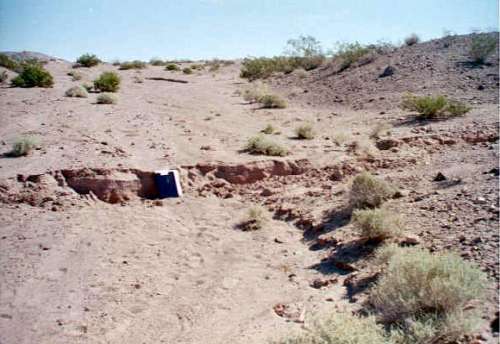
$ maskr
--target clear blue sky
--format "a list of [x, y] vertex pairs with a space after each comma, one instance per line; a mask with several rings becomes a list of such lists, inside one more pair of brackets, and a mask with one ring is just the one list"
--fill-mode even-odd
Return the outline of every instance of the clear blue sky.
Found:
[[468, 33], [473, 29], [498, 29], [498, 0], [294, 0], [62, 0], [0, 0], [0, 51], [32, 50], [71, 60], [86, 52], [95, 53], [104, 60], [148, 59], [152, 57], [171, 58], [235, 58], [249, 56], [271, 56], [282, 52], [287, 39], [303, 34], [309, 34], [320, 40], [325, 48], [332, 48], [337, 41], [358, 41], [362, 43], [371, 43], [381, 39], [397, 42], [414, 31], [424, 40], [441, 36], [444, 29], [459, 33]]

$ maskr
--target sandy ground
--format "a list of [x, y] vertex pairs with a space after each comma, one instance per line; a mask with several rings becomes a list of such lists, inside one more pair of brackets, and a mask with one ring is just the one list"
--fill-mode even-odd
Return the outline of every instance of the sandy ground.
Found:
[[[195, 188], [186, 188], [185, 198], [165, 200], [161, 206], [137, 200], [121, 205], [101, 202], [82, 202], [58, 211], [24, 204], [0, 204], [0, 343], [261, 343], [290, 331], [300, 331], [302, 317], [308, 322], [316, 313], [334, 309], [355, 309], [357, 305], [348, 302], [343, 275], [333, 275], [340, 280], [323, 289], [310, 288], [310, 282], [325, 275], [312, 267], [330, 252], [313, 249], [304, 239], [304, 233], [290, 221], [271, 220], [262, 231], [244, 232], [234, 229], [256, 199], [251, 191], [226, 200], [211, 194], [202, 198]], [[80, 70], [85, 76], [83, 81], [75, 82], [66, 73], [72, 68], [64, 62], [50, 62], [47, 67], [55, 77], [55, 87], [50, 89], [28, 89], [0, 88], [0, 151], [6, 153], [17, 136], [32, 135], [40, 141], [40, 149], [25, 158], [0, 158], [0, 179], [14, 181], [18, 174], [27, 175], [69, 168], [135, 168], [147, 171], [210, 162], [243, 163], [272, 158], [253, 156], [240, 151], [248, 138], [255, 135], [270, 122], [283, 132], [272, 138], [290, 148], [291, 156], [279, 160], [306, 158], [317, 168], [354, 159], [348, 147], [335, 145], [332, 138], [342, 132], [351, 138], [365, 137], [378, 122], [394, 122], [394, 137], [418, 135], [419, 126], [402, 124], [405, 116], [398, 110], [382, 113], [292, 103], [286, 110], [265, 110], [244, 102], [238, 93], [246, 84], [238, 75], [239, 65], [225, 66], [218, 73], [200, 72], [193, 75], [173, 74], [160, 67], [149, 67], [142, 71], [118, 71], [123, 80], [116, 105], [96, 105], [94, 93], [85, 99], [64, 97], [64, 91], [74, 85], [92, 81], [102, 70], [117, 70], [109, 65]], [[461, 176], [470, 189], [465, 201], [474, 203], [478, 196], [485, 196], [476, 212], [483, 222], [470, 217], [471, 208], [453, 210], [465, 229], [467, 243], [478, 235], [492, 245], [486, 267], [494, 280], [498, 277], [496, 225], [498, 221], [497, 178], [486, 175], [479, 181], [475, 176], [497, 166], [499, 145], [488, 143], [473, 145], [461, 141], [456, 145], [437, 149], [435, 143], [414, 145], [396, 152], [379, 151], [379, 161], [393, 161], [393, 165], [381, 167], [380, 172], [410, 192], [410, 196], [394, 206], [411, 217], [410, 224], [417, 231], [430, 230], [429, 241], [438, 251], [448, 244], [449, 235], [436, 227], [434, 220], [445, 221], [437, 212], [415, 211], [418, 196], [429, 195], [423, 202], [443, 203], [438, 198], [456, 197], [459, 189], [450, 188], [434, 193], [439, 187], [431, 180], [439, 170], [451, 177]], [[320, 185], [340, 191], [329, 199], [306, 197], [304, 193], [321, 186], [305, 179], [282, 187], [281, 192], [294, 201], [297, 208], [324, 210], [339, 207], [345, 202], [348, 180], [336, 184], [329, 180]], [[497, 132], [496, 104], [485, 104], [475, 108], [464, 118], [428, 125], [433, 133], [460, 137], [469, 127]], [[312, 122], [318, 131], [318, 137], [310, 141], [293, 140], [295, 126], [306, 121]], [[173, 77], [189, 81], [185, 84], [148, 80], [137, 84], [132, 80], [138, 75], [143, 78], [156, 76]], [[273, 307], [283, 303], [297, 310], [290, 321], [277, 315]], [[482, 260], [471, 253], [470, 259]]]

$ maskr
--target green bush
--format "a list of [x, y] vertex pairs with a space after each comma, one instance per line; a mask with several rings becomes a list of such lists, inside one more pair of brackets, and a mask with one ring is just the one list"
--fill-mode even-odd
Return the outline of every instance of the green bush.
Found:
[[41, 87], [45, 88], [52, 87], [54, 83], [52, 75], [39, 64], [27, 64], [22, 66], [22, 70], [18, 76], [11, 80], [12, 85], [16, 87]]
[[375, 177], [367, 172], [362, 172], [355, 177], [352, 184], [350, 195], [350, 199], [351, 205], [355, 208], [373, 208], [378, 207], [387, 200], [394, 196], [396, 189], [385, 181]]
[[286, 108], [287, 104], [285, 100], [276, 95], [268, 94], [266, 94], [259, 98], [258, 102], [261, 104], [263, 108], [270, 108], [268, 109], [274, 108], [283, 109], [281, 108]]
[[491, 55], [495, 51], [497, 43], [497, 39], [496, 36], [484, 35], [477, 35], [472, 38], [471, 46], [470, 47], [469, 54], [473, 61], [478, 64], [482, 64], [486, 61], [487, 57]]
[[114, 92], [118, 91], [121, 79], [120, 78], [115, 72], [104, 72], [95, 80], [94, 81], [94, 88], [99, 91], [102, 92]]
[[88, 93], [86, 89], [82, 86], [75, 86], [70, 88], [65, 92], [65, 96], [70, 97], [86, 98], [88, 97]]
[[304, 124], [295, 129], [295, 132], [298, 139], [305, 139], [309, 140], [314, 138], [315, 136], [315, 132], [311, 124]]
[[353, 212], [352, 221], [356, 227], [360, 230], [362, 238], [381, 241], [390, 238], [397, 237], [403, 233], [403, 224], [400, 216], [388, 210], [381, 208], [376, 208], [374, 209], [357, 209]]
[[115, 104], [117, 103], [117, 99], [115, 95], [114, 94], [106, 93], [101, 93], [103, 94], [99, 94], [97, 98], [97, 103], [100, 104]]
[[345, 70], [353, 64], [357, 62], [364, 56], [368, 54], [372, 50], [356, 42], [352, 43], [343, 43], [339, 45], [337, 51], [334, 55], [334, 59], [340, 61], [340, 71]]
[[149, 63], [153, 66], [162, 66], [166, 65], [166, 62], [158, 58], [152, 58]]
[[465, 104], [457, 101], [449, 100], [444, 96], [440, 95], [436, 96], [418, 96], [408, 93], [403, 96], [401, 105], [403, 109], [406, 109], [412, 111], [417, 112], [420, 119], [431, 119], [448, 116], [461, 116], [471, 110], [471, 108]]
[[142, 69], [146, 68], [146, 63], [142, 61], [138, 60], [133, 60], [135, 61], [128, 61], [120, 63], [119, 70]]
[[402, 248], [391, 245], [387, 248], [382, 248], [376, 256], [382, 256], [381, 260], [388, 261], [387, 265], [376, 285], [370, 292], [369, 299], [375, 310], [385, 324], [393, 326], [393, 338], [397, 339], [396, 343], [434, 343], [439, 339], [445, 339], [452, 342], [473, 329], [480, 322], [479, 313], [470, 305], [484, 299], [487, 282], [486, 274], [473, 264], [465, 261], [457, 255], [453, 253], [432, 254], [420, 248]]
[[180, 69], [180, 68], [177, 64], [171, 63], [170, 63], [166, 65], [165, 70], [170, 71], [179, 71]]
[[75, 62], [82, 66], [87, 68], [92, 67], [97, 65], [102, 62], [101, 61], [96, 55], [90, 54], [87, 53], [80, 56]]
[[328, 316], [323, 320], [319, 320], [315, 321], [308, 332], [301, 336], [291, 336], [276, 342], [272, 344], [389, 344], [390, 342], [385, 333], [384, 329], [376, 323], [375, 317], [371, 316], [365, 317], [361, 317], [346, 313], [335, 312]]
[[184, 69], [182, 70], [184, 74], [193, 74], [193, 70], [191, 68], [187, 67], [186, 68], [182, 68]]
[[19, 63], [16, 61], [10, 58], [8, 55], [4, 54], [0, 54], [0, 66], [1, 66], [8, 69], [13, 71], [17, 71], [19, 67]]
[[301, 67], [302, 58], [298, 57], [285, 57], [281, 56], [279, 57], [267, 58], [263, 57], [257, 58], [247, 58], [243, 61], [240, 74], [240, 77], [245, 78], [251, 81], [259, 79], [264, 79], [270, 77], [273, 73], [278, 72], [289, 73], [297, 68]]
[[34, 138], [28, 137], [24, 137], [16, 140], [13, 145], [11, 151], [7, 153], [8, 156], [15, 157], [25, 156], [29, 154], [38, 144], [36, 140]]
[[253, 154], [258, 154], [272, 156], [286, 156], [288, 153], [287, 149], [276, 143], [271, 141], [264, 137], [259, 135], [249, 139], [249, 140], [245, 147], [245, 150]]
[[420, 42], [420, 39], [418, 35], [414, 33], [406, 37], [404, 41], [407, 46], [411, 46], [416, 44]]

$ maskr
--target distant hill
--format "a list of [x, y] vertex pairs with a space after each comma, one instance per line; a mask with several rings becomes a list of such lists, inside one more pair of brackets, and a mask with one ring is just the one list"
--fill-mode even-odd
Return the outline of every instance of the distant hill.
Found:
[[26, 51], [16, 52], [7, 51], [5, 52], [0, 52], [0, 54], [4, 54], [15, 60], [20, 61], [22, 61], [30, 59], [35, 59], [43, 61], [52, 61], [56, 60], [61, 61], [66, 61], [63, 59], [57, 58], [52, 56], [37, 52], [30, 51]]

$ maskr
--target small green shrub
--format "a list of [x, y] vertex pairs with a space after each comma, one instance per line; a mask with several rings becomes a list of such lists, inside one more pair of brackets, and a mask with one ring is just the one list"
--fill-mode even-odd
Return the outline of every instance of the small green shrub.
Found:
[[158, 58], [152, 58], [149, 63], [153, 66], [162, 66], [166, 65], [165, 61], [162, 60]]
[[334, 59], [338, 59], [341, 62], [340, 67], [340, 72], [346, 69], [352, 65], [357, 62], [364, 56], [368, 54], [372, 50], [356, 42], [352, 43], [344, 43], [340, 44], [334, 56]]
[[84, 76], [80, 73], [76, 71], [71, 71], [67, 73], [67, 75], [72, 77], [72, 81], [78, 81], [82, 79], [83, 77]]
[[407, 46], [411, 46], [416, 44], [420, 42], [420, 39], [418, 35], [414, 33], [406, 37], [404, 41]]
[[287, 107], [287, 104], [285, 100], [276, 95], [268, 94], [266, 94], [259, 98], [258, 102], [261, 104], [263, 108], [267, 108], [270, 109], [275, 108], [282, 109]]
[[408, 93], [404, 95], [401, 104], [402, 108], [412, 111], [417, 112], [419, 119], [432, 119], [442, 117], [461, 116], [471, 110], [471, 108], [465, 104], [457, 101], [449, 100], [444, 96], [440, 95], [436, 96], [418, 96]]
[[288, 153], [287, 149], [276, 143], [260, 135], [258, 135], [249, 139], [245, 147], [245, 150], [253, 154], [258, 154], [272, 156], [286, 156]]
[[8, 77], [8, 73], [6, 71], [2, 71], [0, 74], [0, 83], [5, 83], [3, 82], [7, 81]]
[[257, 58], [247, 58], [243, 61], [240, 74], [240, 77], [245, 78], [251, 81], [259, 79], [264, 79], [269, 77], [275, 72], [290, 73], [298, 68], [302, 68], [306, 70], [314, 69], [323, 61], [324, 57], [315, 56], [307, 57], [289, 57], [279, 56], [277, 57], [267, 58], [263, 57]]
[[187, 67], [186, 68], [182, 68], [184, 69], [182, 70], [184, 74], [192, 74], [193, 72], [193, 70], [191, 68]]
[[450, 342], [454, 341], [471, 330], [481, 321], [477, 310], [470, 306], [475, 302], [480, 302], [484, 299], [487, 277], [476, 265], [465, 261], [460, 257], [453, 253], [432, 254], [420, 248], [403, 248], [392, 245], [387, 248], [382, 248], [376, 256], [383, 255], [382, 259], [388, 262], [386, 267], [376, 285], [371, 291], [369, 298], [370, 302], [384, 323], [392, 325], [393, 330], [393, 337], [397, 343], [434, 343], [438, 340], [444, 338]]
[[146, 63], [142, 61], [138, 60], [133, 60], [135, 61], [130, 61], [122, 62], [119, 67], [119, 70], [142, 69], [145, 69], [146, 67]]
[[176, 64], [172, 63], [170, 63], [166, 65], [165, 70], [170, 71], [180, 71], [180, 67]]
[[13, 59], [11, 59], [8, 55], [4, 54], [0, 54], [0, 66], [1, 66], [8, 69], [13, 71], [17, 71], [19, 67], [19, 63]]
[[478, 64], [482, 64], [486, 61], [487, 57], [491, 55], [495, 51], [497, 43], [497, 39], [493, 36], [489, 35], [475, 35], [472, 39], [470, 47], [469, 54], [473, 61]]
[[247, 214], [247, 218], [240, 224], [240, 228], [245, 231], [252, 231], [262, 229], [265, 224], [269, 219], [267, 211], [263, 208], [259, 206], [256, 206], [249, 209]]
[[310, 329], [306, 334], [299, 336], [292, 336], [276, 342], [271, 342], [274, 344], [390, 344], [389, 340], [386, 335], [384, 329], [376, 323], [376, 318], [372, 316], [364, 317], [357, 316], [349, 313], [343, 313], [335, 312], [328, 316], [322, 320], [316, 320], [312, 325]]
[[352, 221], [356, 227], [360, 230], [362, 238], [381, 241], [390, 238], [397, 237], [403, 233], [403, 223], [400, 216], [388, 210], [381, 208], [376, 208], [374, 209], [357, 209], [353, 212]]
[[298, 139], [305, 139], [309, 140], [314, 138], [316, 134], [311, 124], [304, 124], [295, 129], [295, 132]]
[[351, 205], [355, 208], [373, 208], [378, 207], [387, 200], [394, 196], [396, 189], [385, 181], [377, 178], [367, 172], [362, 172], [355, 177], [351, 188], [350, 197]]
[[99, 94], [97, 98], [97, 103], [100, 104], [116, 104], [117, 102], [117, 98], [114, 94], [106, 93], [101, 93], [103, 94]]
[[272, 134], [277, 130], [270, 124], [268, 124], [261, 132], [265, 134], [269, 134], [268, 135]]
[[76, 61], [76, 63], [84, 67], [88, 67], [86, 68], [92, 67], [97, 65], [102, 62], [101, 61], [96, 55], [86, 53], [88, 54], [81, 55]]
[[23, 65], [21, 73], [13, 79], [11, 81], [12, 85], [16, 87], [40, 87], [47, 88], [52, 87], [54, 83], [52, 75], [39, 64], [26, 64], [28, 65]]
[[7, 153], [8, 156], [15, 157], [25, 156], [29, 154], [38, 144], [36, 140], [34, 138], [28, 137], [24, 137], [16, 140], [13, 145], [11, 151]]
[[75, 86], [70, 88], [65, 92], [65, 96], [70, 97], [86, 98], [88, 97], [88, 93], [86, 89], [82, 86]]
[[114, 92], [118, 91], [121, 79], [120, 78], [115, 72], [104, 72], [95, 80], [94, 81], [94, 88], [99, 91], [102, 92]]

